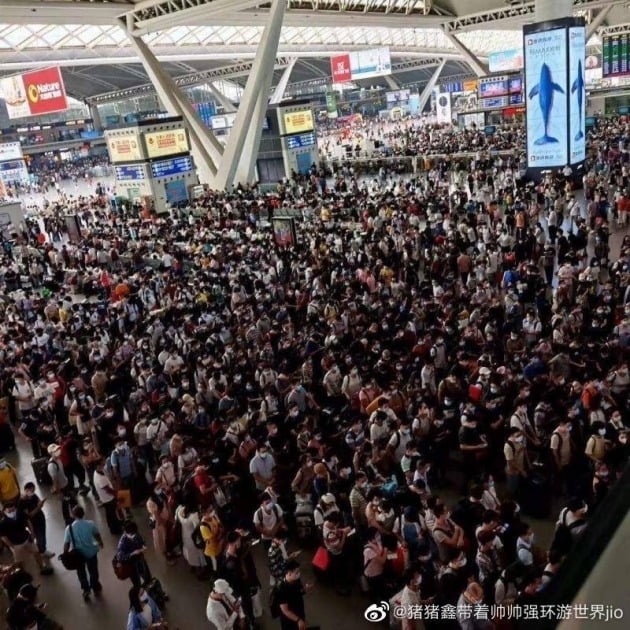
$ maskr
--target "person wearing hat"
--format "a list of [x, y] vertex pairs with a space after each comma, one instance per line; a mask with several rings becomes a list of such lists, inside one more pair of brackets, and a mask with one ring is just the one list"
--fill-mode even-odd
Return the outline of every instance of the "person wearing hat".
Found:
[[326, 493], [321, 498], [314, 510], [313, 516], [315, 525], [321, 533], [325, 518], [327, 516], [333, 512], [338, 512], [339, 508], [336, 503], [336, 500], [334, 495], [330, 493]]
[[239, 619], [244, 619], [244, 614], [241, 608], [241, 604], [240, 599], [234, 597], [232, 588], [226, 580], [220, 578], [215, 581], [211, 592], [208, 599], [206, 610], [206, 616], [208, 620], [216, 630], [232, 630]]
[[57, 444], [50, 444], [47, 449], [50, 458], [47, 466], [47, 470], [52, 482], [52, 490], [53, 494], [64, 494], [68, 488], [69, 482], [60, 459], [61, 455], [61, 447]]

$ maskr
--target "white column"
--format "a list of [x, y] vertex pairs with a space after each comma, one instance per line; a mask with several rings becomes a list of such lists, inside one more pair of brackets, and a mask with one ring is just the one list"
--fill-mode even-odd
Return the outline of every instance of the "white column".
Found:
[[488, 75], [488, 70], [484, 65], [460, 40], [453, 34], [444, 28], [443, 31], [449, 41], [451, 42], [478, 77], [482, 77]]
[[[228, 189], [233, 186], [238, 169], [239, 175], [249, 177], [253, 170], [259, 145], [263, 119], [266, 108], [268, 95], [271, 87], [280, 34], [287, 0], [273, 0], [266, 23], [239, 107], [234, 126], [231, 130], [226, 148], [216, 178], [216, 189]], [[247, 144], [248, 150], [244, 151], [248, 134], [254, 134]], [[240, 183], [249, 183], [240, 179]]]
[[597, 14], [586, 27], [586, 43], [588, 43], [589, 39], [593, 36], [606, 19], [608, 16], [612, 8], [612, 4], [600, 10]]
[[573, 0], [535, 0], [535, 16], [536, 22], [540, 22], [573, 16]]
[[221, 105], [226, 113], [232, 113], [237, 111], [237, 109], [231, 101], [212, 83], [207, 83], [208, 87], [211, 93], [213, 98], [217, 103]]
[[384, 78], [388, 86], [391, 90], [399, 90], [400, 86], [398, 84], [391, 75], [385, 75]]
[[89, 103], [88, 105], [89, 115], [93, 122], [93, 126], [94, 130], [102, 132], [103, 130], [103, 126], [102, 121], [98, 107], [96, 103]]
[[289, 81], [289, 79], [298, 58], [290, 58], [288, 66], [284, 70], [282, 75], [279, 81], [269, 102], [269, 104], [277, 104], [281, 102], [284, 96], [285, 91]]
[[213, 185], [217, 169], [217, 165], [221, 157], [223, 148], [212, 132], [205, 126], [192, 106], [181, 90], [163, 68], [155, 56], [141, 38], [133, 36], [126, 30], [124, 20], [120, 24], [125, 31], [134, 50], [140, 59], [147, 74], [153, 85], [160, 100], [170, 114], [182, 117], [189, 134], [191, 149], [199, 177], [201, 182]]
[[432, 92], [445, 65], [446, 61], [443, 58], [439, 65], [435, 70], [423, 90], [419, 97], [419, 113], [421, 114], [429, 101]]

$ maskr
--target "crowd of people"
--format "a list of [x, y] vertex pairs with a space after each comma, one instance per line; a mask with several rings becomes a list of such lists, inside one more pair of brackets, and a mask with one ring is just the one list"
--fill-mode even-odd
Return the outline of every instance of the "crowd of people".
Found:
[[[227, 193], [209, 192], [195, 203], [197, 212], [145, 219], [116, 212], [103, 194], [72, 201], [81, 231], [81, 240], [69, 240], [63, 220], [51, 235], [36, 221], [5, 248], [0, 265], [3, 296], [0, 322], [1, 446], [33, 457], [33, 478], [22, 478], [7, 460], [0, 461], [0, 537], [15, 561], [2, 572], [11, 630], [58, 626], [37, 603], [37, 590], [22, 563], [31, 557], [45, 577], [56, 561], [47, 547], [43, 500], [56, 505], [47, 512], [66, 524], [61, 562], [76, 573], [85, 600], [101, 593], [98, 556], [105, 534], [85, 517], [85, 503], [93, 501], [103, 510], [109, 534], [118, 541], [113, 571], [130, 585], [127, 630], [166, 627], [162, 610], [168, 598], [149, 566], [161, 556], [172, 572], [180, 555], [201, 580], [211, 580], [206, 616], [216, 630], [255, 627], [266, 608], [285, 630], [304, 630], [316, 616], [305, 604], [301, 567], [312, 562], [321, 589], [344, 596], [362, 589], [368, 602], [392, 601], [392, 609], [532, 603], [572, 551], [626, 463], [628, 452], [628, 345], [630, 338], [630, 239], [611, 260], [609, 240], [628, 212], [628, 125], [619, 118], [592, 132], [582, 194], [570, 169], [552, 173], [535, 186], [518, 175], [516, 162], [480, 154], [452, 163], [444, 159], [406, 179], [387, 182], [340, 175], [332, 185], [317, 175], [283, 183], [276, 195], [261, 195], [254, 186]], [[266, 220], [281, 208], [302, 208], [312, 219], [297, 225], [299, 247], [278, 249]], [[462, 615], [425, 621], [410, 612], [396, 621], [401, 628], [511, 628], [510, 618], [474, 619]], [[538, 547], [528, 517], [558, 520], [550, 547]], [[154, 552], [151, 556], [137, 523], [149, 519]], [[455, 132], [434, 127], [427, 134], [444, 145]], [[288, 545], [306, 550], [299, 557]]]

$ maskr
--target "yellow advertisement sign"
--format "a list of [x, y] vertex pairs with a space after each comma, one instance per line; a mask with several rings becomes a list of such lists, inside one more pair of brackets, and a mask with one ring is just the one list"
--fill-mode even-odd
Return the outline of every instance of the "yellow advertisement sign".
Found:
[[477, 81], [475, 80], [468, 80], [463, 82], [463, 91], [466, 92], [473, 92], [477, 91]]
[[146, 133], [144, 135], [148, 158], [155, 158], [184, 153], [189, 151], [189, 146], [186, 131], [182, 128], [177, 129]]
[[284, 125], [286, 134], [291, 134], [304, 132], [313, 130], [314, 128], [313, 115], [311, 109], [297, 112], [284, 113]]
[[123, 136], [108, 136], [106, 140], [108, 150], [110, 155], [110, 159], [112, 163], [131, 161], [135, 161], [143, 159], [137, 134], [130, 134]]

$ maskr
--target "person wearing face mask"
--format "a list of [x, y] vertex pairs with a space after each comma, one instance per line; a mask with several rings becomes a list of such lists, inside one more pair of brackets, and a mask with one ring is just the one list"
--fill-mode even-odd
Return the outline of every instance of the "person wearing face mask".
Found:
[[115, 448], [110, 456], [111, 469], [113, 473], [115, 483], [119, 489], [132, 489], [135, 477], [135, 462], [131, 450], [123, 439], [118, 438], [116, 442]]
[[20, 488], [16, 471], [14, 467], [3, 458], [0, 458], [0, 501], [2, 504], [17, 500], [20, 494]]
[[162, 620], [162, 615], [157, 604], [149, 595], [143, 587], [139, 586], [133, 586], [129, 591], [129, 597], [130, 607], [127, 622], [127, 630], [146, 630], [150, 628], [159, 628]]
[[264, 492], [261, 496], [261, 506], [254, 512], [253, 519], [253, 523], [256, 530], [260, 535], [264, 547], [268, 550], [273, 537], [278, 530], [285, 528], [284, 519], [284, 512], [280, 506], [276, 503], [275, 498], [271, 496], [269, 492]]
[[46, 525], [46, 518], [42, 509], [47, 498], [40, 499], [35, 490], [35, 483], [29, 482], [24, 485], [24, 490], [19, 499], [18, 506], [18, 510], [26, 516], [29, 522], [37, 544], [38, 550], [44, 558], [52, 558], [55, 554], [47, 550]]
[[[458, 623], [461, 630], [491, 630], [495, 627], [492, 621], [485, 619], [483, 615], [479, 614], [475, 614], [478, 606], [483, 605], [484, 595], [483, 589], [479, 583], [475, 582], [470, 582], [465, 588], [456, 602], [457, 618]], [[469, 615], [460, 611], [470, 610], [471, 608], [473, 613]]]
[[363, 531], [367, 526], [366, 510], [367, 506], [367, 495], [369, 484], [367, 475], [362, 471], [357, 471], [355, 479], [355, 483], [350, 492], [349, 499], [352, 517], [355, 528], [359, 531]]
[[396, 464], [396, 474], [402, 476], [402, 471], [400, 467], [400, 463], [405, 453], [408, 444], [413, 438], [411, 432], [411, 428], [409, 420], [405, 419], [401, 419], [399, 427], [391, 436], [387, 444], [387, 450], [391, 458]]
[[592, 433], [587, 441], [585, 449], [585, 454], [589, 459], [593, 468], [596, 463], [602, 463], [612, 446], [610, 441], [606, 439], [606, 426], [604, 422], [596, 421], [591, 426]]
[[570, 496], [578, 492], [577, 484], [578, 480], [573, 467], [575, 447], [571, 436], [572, 426], [572, 422], [571, 418], [561, 418], [557, 426], [551, 435], [549, 445], [553, 458], [557, 474], [557, 482]]
[[525, 438], [521, 430], [515, 426], [509, 429], [508, 437], [503, 449], [503, 453], [506, 463], [506, 482], [508, 490], [512, 497], [516, 497], [529, 468], [529, 460], [525, 443]]
[[30, 523], [24, 511], [19, 510], [16, 502], [5, 502], [0, 520], [0, 539], [11, 552], [15, 563], [21, 565], [26, 562], [30, 555], [40, 569], [40, 575], [50, 575], [53, 571], [51, 567], [47, 565], [44, 557], [39, 551], [34, 541], [35, 539]]
[[268, 487], [273, 485], [275, 478], [275, 460], [269, 451], [268, 443], [262, 442], [258, 444], [257, 454], [251, 460], [249, 464], [249, 473], [253, 476], [257, 490], [263, 491]]
[[107, 523], [110, 533], [117, 536], [121, 534], [122, 530], [118, 509], [117, 493], [112, 482], [106, 470], [104, 459], [98, 459], [95, 463], [95, 469], [93, 475], [93, 483], [95, 490], [95, 496], [104, 509]]
[[154, 548], [156, 552], [162, 555], [166, 558], [168, 564], [174, 564], [175, 561], [168, 548], [167, 534], [173, 521], [173, 516], [169, 504], [169, 499], [166, 489], [156, 481], [145, 505], [150, 518], [150, 525], [152, 529]]
[[[404, 588], [395, 595], [389, 600], [390, 608], [389, 608], [392, 621], [392, 627], [400, 628], [400, 630], [424, 630], [425, 624], [419, 616], [414, 614], [413, 610], [419, 610], [422, 605], [427, 603], [431, 600], [422, 600], [420, 589], [422, 582], [422, 575], [417, 568], [411, 567], [405, 571], [403, 578]], [[394, 617], [392, 613], [393, 610], [402, 611], [406, 611], [403, 617]]]

